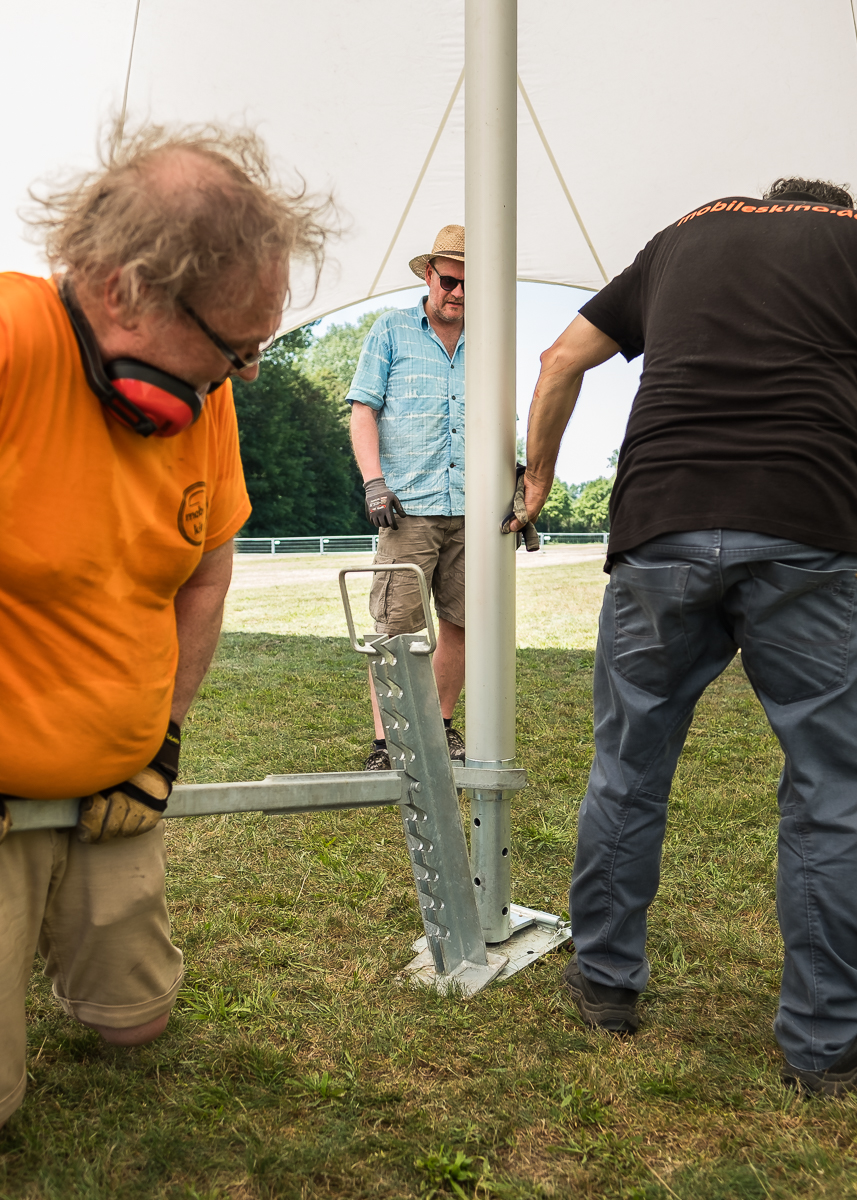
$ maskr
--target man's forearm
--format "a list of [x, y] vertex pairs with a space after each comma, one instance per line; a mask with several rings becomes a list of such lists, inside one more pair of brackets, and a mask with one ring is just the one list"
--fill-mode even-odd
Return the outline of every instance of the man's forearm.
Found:
[[375, 410], [355, 400], [352, 404], [350, 427], [351, 439], [356, 461], [361, 472], [364, 482], [383, 476], [380, 462], [378, 425]]
[[584, 373], [569, 375], [550, 363], [545, 364], [546, 352], [530, 409], [527, 438], [527, 481], [543, 486], [549, 492], [553, 482], [554, 472], [562, 438], [579, 396]]
[[[527, 464], [524, 499], [530, 520], [534, 522], [547, 499], [553, 483], [555, 466], [562, 438], [576, 405], [585, 371], [612, 357], [619, 349], [619, 345], [579, 314], [555, 343], [541, 355], [541, 369], [530, 410], [527, 441]], [[518, 528], [518, 522], [512, 522], [512, 529]]]
[[179, 660], [176, 674], [171, 719], [181, 724], [208, 669], [218, 643], [222, 621], [224, 601], [231, 578], [233, 545], [231, 541], [204, 556], [199, 568], [178, 592], [174, 600], [179, 647]]
[[524, 480], [524, 501], [530, 521], [535, 522], [552, 488], [556, 463], [562, 438], [579, 396], [584, 372], [571, 375], [557, 359], [554, 346], [542, 355], [542, 366], [530, 409], [527, 438], [527, 468]]

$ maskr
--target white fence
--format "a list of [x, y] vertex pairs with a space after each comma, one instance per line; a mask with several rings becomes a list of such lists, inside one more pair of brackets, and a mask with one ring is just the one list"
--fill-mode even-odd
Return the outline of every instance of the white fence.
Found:
[[239, 537], [235, 539], [235, 550], [237, 554], [324, 554], [348, 552], [374, 552], [377, 548], [378, 535], [353, 535], [355, 536], [273, 537]]
[[[235, 553], [240, 554], [320, 554], [370, 552], [374, 553], [377, 549], [378, 535], [367, 535], [345, 536], [281, 537], [239, 537], [235, 539]], [[550, 544], [607, 544], [609, 534], [598, 532], [594, 533], [539, 533], [540, 541], [543, 547]]]
[[599, 532], [584, 533], [539, 533], [541, 547], [550, 544], [607, 544], [609, 539], [609, 532]]

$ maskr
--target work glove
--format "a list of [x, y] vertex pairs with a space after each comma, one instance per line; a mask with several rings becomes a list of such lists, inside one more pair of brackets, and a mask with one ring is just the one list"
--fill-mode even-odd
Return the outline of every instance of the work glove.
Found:
[[393, 491], [387, 485], [385, 479], [381, 476], [364, 483], [366, 517], [376, 527], [390, 527], [394, 530], [398, 529], [396, 515], [404, 517], [406, 515], [400, 501]]
[[152, 762], [128, 780], [82, 799], [77, 827], [78, 838], [81, 842], [93, 844], [105, 842], [117, 837], [132, 837], [148, 832], [161, 820], [178, 773], [181, 738], [179, 726], [171, 720], [164, 741]]
[[12, 828], [12, 819], [4, 800], [0, 799], [0, 843], [3, 841]]
[[524, 481], [526, 469], [525, 465], [518, 463], [516, 467], [516, 485], [512, 503], [512, 509], [506, 516], [501, 524], [501, 533], [506, 534], [511, 533], [510, 524], [513, 519], [517, 519], [523, 527], [520, 531], [515, 531], [516, 537], [516, 550], [520, 547], [523, 538], [528, 552], [538, 551], [540, 547], [540, 539], [534, 524], [530, 522], [524, 499]]

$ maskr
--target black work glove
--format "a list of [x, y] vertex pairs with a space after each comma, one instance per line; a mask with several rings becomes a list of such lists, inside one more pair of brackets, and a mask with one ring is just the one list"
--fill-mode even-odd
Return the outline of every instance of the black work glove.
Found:
[[366, 498], [365, 503], [366, 518], [376, 527], [390, 527], [397, 531], [396, 515], [404, 517], [406, 515], [400, 501], [381, 476], [366, 482], [364, 488]]
[[129, 779], [82, 800], [77, 828], [78, 839], [85, 843], [102, 843], [117, 837], [132, 837], [148, 832], [161, 820], [178, 773], [181, 738], [179, 726], [171, 720], [164, 741], [152, 762]]
[[538, 533], [534, 525], [529, 519], [524, 499], [525, 476], [526, 466], [520, 463], [516, 465], [516, 484], [511, 510], [501, 524], [501, 533], [506, 534], [511, 533], [510, 524], [513, 519], [517, 519], [523, 527], [520, 531], [516, 531], [516, 549], [520, 547], [523, 538], [528, 552], [538, 551], [540, 547], [540, 541]]

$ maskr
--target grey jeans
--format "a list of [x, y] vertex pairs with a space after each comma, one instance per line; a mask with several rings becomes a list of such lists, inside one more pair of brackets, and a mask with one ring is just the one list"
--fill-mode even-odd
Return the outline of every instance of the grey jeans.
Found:
[[650, 973], [645, 951], [647, 909], [656, 894], [671, 782], [699, 695], [741, 649], [744, 667], [786, 757], [778, 792], [780, 810], [777, 909], [785, 950], [779, 1011], [773, 1028], [790, 1064], [817, 1071], [831, 1065], [857, 1034], [857, 624], [854, 618], [857, 554], [830, 551], [761, 534], [726, 529], [663, 535], [617, 557], [602, 606], [594, 677], [595, 757], [579, 818], [579, 840], [570, 893], [572, 929], [582, 973], [595, 982], [643, 991]]

